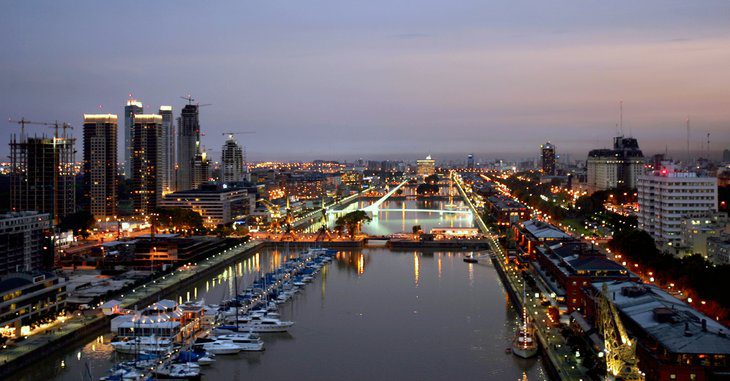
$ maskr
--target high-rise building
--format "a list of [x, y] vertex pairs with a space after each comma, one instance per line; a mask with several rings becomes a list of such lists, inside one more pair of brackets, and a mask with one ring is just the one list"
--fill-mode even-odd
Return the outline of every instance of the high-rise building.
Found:
[[422, 177], [426, 177], [435, 174], [435, 159], [434, 161], [429, 154], [425, 159], [421, 159], [417, 160], [417, 175]]
[[176, 177], [177, 183], [177, 190], [184, 190], [193, 189], [193, 171], [194, 161], [196, 157], [200, 152], [200, 131], [198, 105], [192, 104], [188, 104], [182, 109], [180, 118], [178, 120], [178, 132], [177, 173]]
[[49, 214], [26, 211], [4, 214], [0, 215], [0, 275], [17, 272], [41, 270], [43, 266], [44, 254], [52, 253], [48, 232], [51, 227]]
[[162, 125], [162, 116], [155, 114], [138, 114], [134, 116], [131, 165], [133, 185], [132, 197], [135, 214], [146, 215], [155, 209], [162, 194], [162, 186], [159, 174], [159, 156]]
[[207, 158], [206, 152], [202, 152], [197, 154], [193, 160], [192, 171], [192, 177], [191, 189], [197, 189], [204, 183], [210, 180], [211, 174], [210, 162]]
[[11, 180], [10, 199], [12, 211], [36, 211], [50, 214], [54, 224], [58, 223], [63, 217], [76, 211], [74, 164], [75, 151], [74, 149], [75, 139], [67, 136], [65, 131], [61, 137], [26, 137], [22, 135], [19, 141], [15, 135], [11, 137], [10, 147], [11, 169]]
[[726, 163], [730, 163], [730, 149], [727, 149], [723, 150], [723, 162]]
[[544, 175], [550, 176], [554, 176], [556, 173], [556, 157], [555, 146], [549, 142], [548, 142], [541, 146], [541, 168]]
[[134, 116], [137, 114], [144, 114], [143, 105], [140, 101], [133, 99], [129, 99], [124, 109], [125, 125], [124, 167], [124, 172], [125, 178], [129, 179], [132, 177], [131, 172], [132, 142], [132, 136], [134, 121]]
[[83, 151], [84, 195], [83, 206], [97, 219], [116, 215], [117, 201], [117, 141], [118, 119], [117, 115], [109, 114], [84, 114], [83, 137], [84, 144]]
[[159, 113], [162, 117], [161, 145], [159, 162], [160, 164], [160, 177], [163, 195], [175, 191], [175, 169], [176, 165], [175, 154], [175, 136], [172, 106], [164, 106], [160, 106]]
[[689, 218], [704, 217], [712, 214], [718, 210], [718, 196], [717, 179], [713, 177], [700, 177], [696, 173], [680, 171], [666, 161], [662, 168], [646, 175], [639, 176], [637, 180], [638, 203], [639, 207], [638, 218], [639, 228], [653, 236], [659, 246], [675, 246], [682, 239], [682, 220]]
[[601, 149], [593, 150], [589, 152], [586, 165], [587, 169], [587, 185], [593, 191], [610, 189], [611, 188], [635, 188], [637, 183], [637, 178], [644, 174], [644, 157], [642, 152], [639, 148], [637, 139], [620, 136], [614, 138], [613, 149]]
[[467, 168], [473, 168], [475, 167], [475, 163], [474, 156], [473, 154], [469, 154], [467, 158]]
[[233, 137], [233, 135], [229, 135], [229, 137], [224, 144], [222, 148], [221, 169], [221, 182], [233, 182], [242, 181], [244, 178], [244, 169], [243, 152], [241, 148], [237, 143]]

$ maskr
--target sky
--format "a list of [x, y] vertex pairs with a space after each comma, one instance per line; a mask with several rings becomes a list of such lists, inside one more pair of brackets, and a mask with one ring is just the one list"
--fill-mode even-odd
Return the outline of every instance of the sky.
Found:
[[[217, 158], [226, 131], [256, 131], [238, 138], [252, 161], [275, 160], [418, 158], [431, 153], [436, 159], [461, 158], [472, 152], [479, 158], [513, 158], [537, 156], [540, 144], [551, 140], [559, 153], [581, 159], [589, 149], [608, 147], [619, 129], [619, 102], [623, 100], [623, 134], [636, 137], [646, 154], [686, 151], [686, 118], [691, 118], [691, 149], [706, 149], [706, 134], [710, 132], [712, 153], [730, 146], [730, 1], [571, 1], [379, 0], [357, 1], [336, 0], [140, 1], [107, 2], [74, 0], [70, 1], [6, 1], [0, 14], [0, 117], [45, 121], [62, 120], [81, 127], [83, 113], [123, 113], [123, 106], [130, 93], [153, 112], [161, 105], [173, 105], [177, 116], [187, 93], [206, 105], [200, 115], [204, 146]], [[20, 127], [3, 120], [0, 124], [5, 140]], [[7, 156], [8, 146], [1, 144], [0, 155]]]

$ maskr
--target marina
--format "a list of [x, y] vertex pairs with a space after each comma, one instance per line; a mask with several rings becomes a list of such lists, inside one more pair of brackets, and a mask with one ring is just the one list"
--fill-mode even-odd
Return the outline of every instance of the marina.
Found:
[[[210, 333], [218, 338], [208, 343], [202, 341], [195, 345], [210, 353], [197, 359], [199, 368], [182, 364], [161, 366], [155, 375], [159, 380], [172, 374], [199, 373], [203, 379], [232, 378], [239, 379], [301, 377], [331, 379], [361, 379], [386, 378], [419, 379], [426, 375], [438, 378], [457, 376], [468, 378], [518, 379], [526, 375], [532, 380], [548, 379], [539, 358], [521, 359], [503, 352], [509, 347], [521, 323], [519, 314], [512, 308], [495, 270], [490, 263], [463, 263], [464, 253], [447, 251], [423, 252], [417, 250], [402, 252], [380, 247], [369, 247], [362, 249], [337, 252], [329, 263], [323, 263], [318, 274], [289, 279], [289, 284], [300, 292], [270, 294], [267, 301], [253, 314], [245, 308], [221, 313], [223, 325]], [[302, 249], [283, 243], [256, 252], [226, 267], [217, 275], [180, 289], [169, 298], [181, 305], [188, 301], [220, 306], [238, 294], [242, 302], [255, 297], [251, 291], [264, 285], [261, 275], [278, 269], [301, 254]], [[77, 380], [86, 372], [98, 380], [121, 361], [130, 361], [129, 356], [116, 354], [110, 344], [111, 334], [99, 336], [81, 347], [52, 356], [46, 365], [21, 372], [18, 379]], [[457, 224], [470, 225], [470, 220], [452, 221], [446, 219], [460, 216], [423, 212], [412, 219], [426, 228]], [[283, 333], [249, 333], [247, 329], [259, 325], [265, 321], [293, 322]], [[252, 350], [241, 350], [239, 345], [251, 340]], [[374, 221], [369, 228], [391, 232]], [[256, 343], [260, 338], [264, 350], [256, 350]], [[277, 311], [267, 317], [263, 310]], [[291, 366], [278, 366], [285, 359]], [[399, 223], [389, 218], [385, 224]], [[372, 363], [383, 364], [374, 370]], [[394, 353], [398, 353], [398, 361], [394, 362]]]

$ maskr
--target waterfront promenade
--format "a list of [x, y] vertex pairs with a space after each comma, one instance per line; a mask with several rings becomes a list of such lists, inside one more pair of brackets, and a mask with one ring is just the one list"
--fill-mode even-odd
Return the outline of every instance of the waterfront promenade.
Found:
[[551, 368], [561, 380], [586, 380], [590, 379], [584, 368], [579, 365], [579, 359], [567, 344], [565, 339], [560, 333], [559, 328], [550, 327], [546, 308], [542, 307], [540, 298], [535, 296], [539, 290], [532, 290], [521, 277], [519, 272], [507, 265], [507, 255], [495, 238], [496, 236], [491, 232], [482, 219], [460, 181], [454, 180], [459, 192], [474, 214], [477, 225], [488, 238], [489, 247], [495, 255], [494, 263], [505, 287], [516, 307], [521, 308], [523, 303], [521, 297], [524, 292], [527, 311], [535, 323], [537, 334], [542, 346], [543, 352], [549, 363], [547, 367]]
[[[4, 379], [10, 374], [26, 366], [56, 350], [62, 349], [87, 338], [94, 334], [105, 333], [104, 329], [108, 329], [109, 317], [104, 315], [98, 309], [91, 313], [83, 314], [79, 313], [69, 317], [66, 321], [6, 348], [0, 349], [0, 379]], [[122, 295], [119, 295], [113, 299], [120, 301], [120, 308], [142, 308], [153, 302], [157, 298], [172, 292], [181, 285], [199, 279], [206, 274], [221, 266], [237, 259], [242, 255], [265, 245], [262, 241], [253, 240], [230, 248], [187, 266], [182, 266], [171, 273], [160, 276]]]

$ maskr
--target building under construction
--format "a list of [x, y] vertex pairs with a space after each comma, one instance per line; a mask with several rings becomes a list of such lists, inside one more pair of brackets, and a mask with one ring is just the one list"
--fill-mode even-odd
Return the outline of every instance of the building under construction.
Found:
[[14, 133], [11, 137], [10, 147], [11, 171], [11, 207], [13, 211], [36, 211], [50, 214], [55, 225], [60, 219], [76, 211], [75, 188], [75, 182], [73, 166], [75, 158], [75, 139], [66, 136], [65, 131], [63, 136], [46, 137], [45, 135], [40, 136], [28, 137], [21, 133], [19, 139]]

